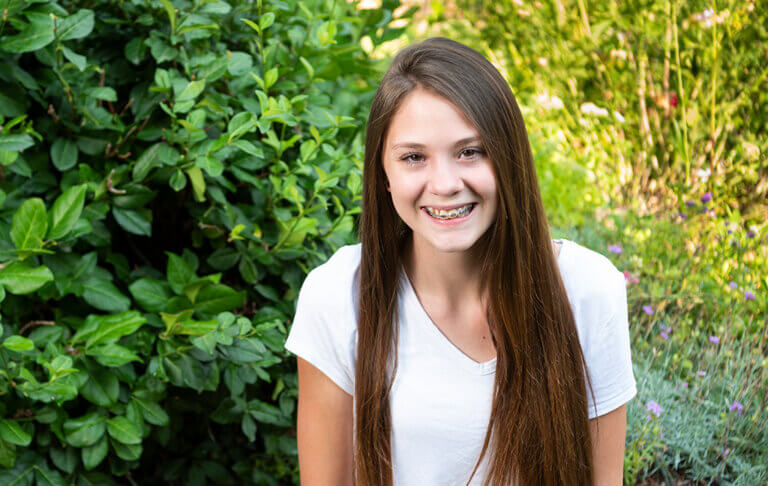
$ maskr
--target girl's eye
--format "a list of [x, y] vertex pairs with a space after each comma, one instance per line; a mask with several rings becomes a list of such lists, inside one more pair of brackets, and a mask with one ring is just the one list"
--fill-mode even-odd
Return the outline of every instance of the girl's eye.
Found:
[[462, 154], [467, 154], [465, 153], [469, 152], [469, 154], [466, 158], [472, 159], [476, 158], [478, 156], [483, 154], [482, 150], [481, 150], [477, 148], [467, 148], [463, 150], [462, 149]]
[[417, 153], [409, 153], [401, 158], [401, 160], [403, 160], [409, 163], [414, 164], [418, 162], [420, 162], [420, 160], [415, 160], [411, 158], [414, 157], [418, 157], [416, 158], [422, 157], [422, 155]]

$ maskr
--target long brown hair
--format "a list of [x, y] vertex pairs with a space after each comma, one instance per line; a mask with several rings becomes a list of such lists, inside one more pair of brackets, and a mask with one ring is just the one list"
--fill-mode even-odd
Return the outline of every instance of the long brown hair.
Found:
[[483, 287], [489, 297], [487, 317], [497, 356], [492, 408], [483, 446], [472, 477], [486, 453], [491, 453], [485, 485], [550, 485], [592, 485], [592, 447], [589, 431], [585, 377], [589, 380], [575, 324], [552, 245], [525, 125], [516, 100], [503, 77], [484, 56], [471, 48], [446, 38], [436, 37], [405, 47], [395, 56], [373, 99], [366, 131], [360, 234], [362, 252], [359, 272], [358, 333], [355, 379], [355, 475], [358, 486], [392, 486], [390, 393], [397, 367], [397, 305], [398, 279], [404, 260], [403, 251], [411, 232], [397, 214], [385, 185], [386, 179], [382, 164], [383, 145], [389, 124], [405, 96], [419, 86], [453, 103], [476, 128], [496, 174], [499, 202], [495, 221], [479, 242], [487, 247], [482, 265]]

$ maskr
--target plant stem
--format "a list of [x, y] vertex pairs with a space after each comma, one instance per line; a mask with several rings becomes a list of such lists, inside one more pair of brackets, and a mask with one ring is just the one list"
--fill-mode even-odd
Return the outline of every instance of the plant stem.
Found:
[[673, 22], [673, 32], [678, 83], [679, 98], [683, 113], [683, 140], [685, 160], [685, 181], [686, 185], [690, 184], [690, 156], [688, 146], [687, 113], [686, 100], [683, 86], [681, 68], [679, 48], [679, 43], [677, 29], [677, 6], [675, 5], [672, 10]]

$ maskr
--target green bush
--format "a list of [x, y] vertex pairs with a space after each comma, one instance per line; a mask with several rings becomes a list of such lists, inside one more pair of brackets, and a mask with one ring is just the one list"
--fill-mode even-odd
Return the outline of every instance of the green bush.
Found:
[[92, 1], [0, 0], [0, 335], [0, 484], [108, 484], [121, 475], [134, 485], [150, 482], [197, 484], [283, 484], [298, 481], [294, 424], [297, 378], [283, 343], [304, 274], [338, 247], [355, 241], [355, 217], [360, 208], [363, 121], [382, 68], [359, 47], [361, 38], [368, 35], [374, 47], [400, 34], [388, 26], [397, 1], [385, 1], [382, 9], [360, 11], [347, 2], [312, 0], [257, 1], [157, 0]]

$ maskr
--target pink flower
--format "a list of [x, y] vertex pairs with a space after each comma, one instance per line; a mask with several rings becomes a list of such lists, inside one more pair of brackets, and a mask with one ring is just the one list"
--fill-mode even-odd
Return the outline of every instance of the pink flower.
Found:
[[697, 375], [702, 377], [705, 376], [706, 376], [707, 372], [705, 371], [700, 370], [696, 372]]
[[719, 342], [719, 337], [717, 336], [709, 336], [709, 341], [715, 344], [718, 344]]
[[667, 333], [663, 331], [660, 334], [662, 338], [666, 340], [669, 337]]
[[621, 254], [622, 252], [622, 248], [618, 245], [610, 245], [608, 248], [608, 250], [616, 254]]

